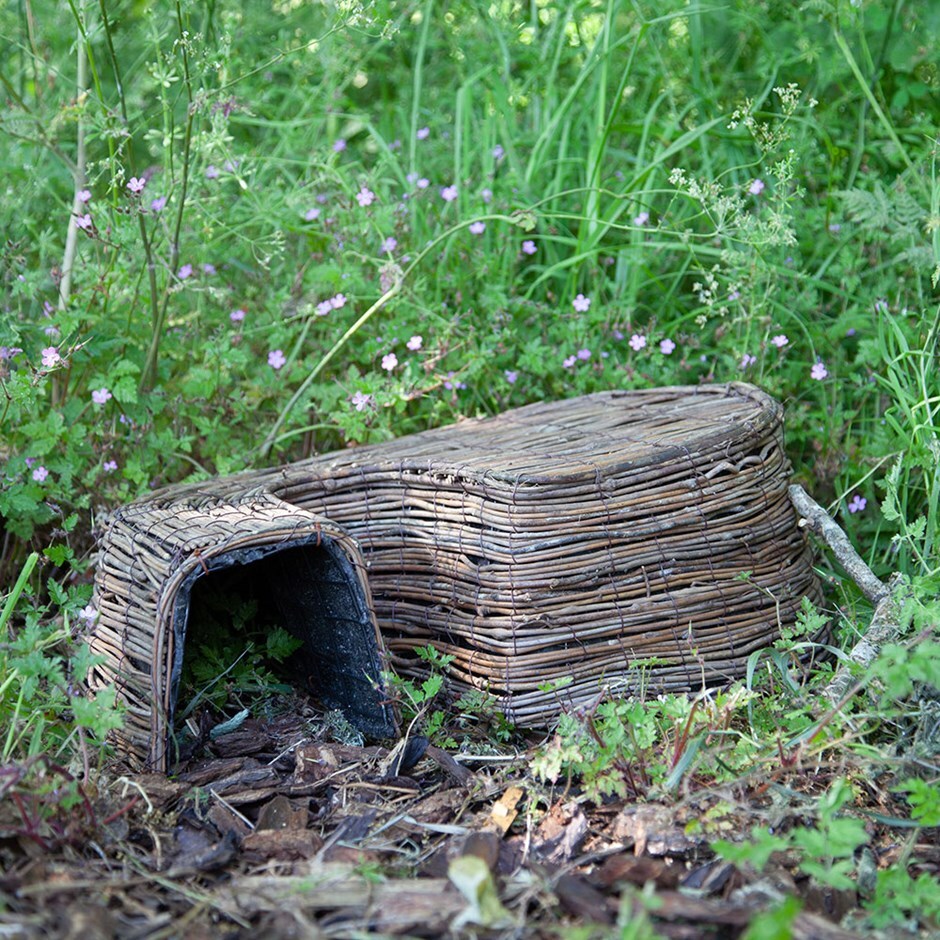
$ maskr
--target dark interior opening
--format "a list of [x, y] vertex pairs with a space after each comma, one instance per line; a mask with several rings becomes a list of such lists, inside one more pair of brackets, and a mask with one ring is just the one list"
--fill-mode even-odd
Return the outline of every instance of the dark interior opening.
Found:
[[[169, 730], [172, 735], [177, 708], [187, 704], [178, 701], [185, 657], [196, 654], [200, 622], [211, 611], [217, 622], [220, 595], [231, 612], [250, 602], [256, 607], [255, 624], [277, 625], [303, 644], [288, 656], [274, 673], [299, 691], [308, 693], [328, 708], [339, 708], [350, 723], [366, 734], [378, 737], [393, 736], [397, 727], [381, 687], [382, 664], [373, 622], [355, 570], [346, 555], [331, 539], [312, 537], [285, 545], [261, 546], [237, 549], [206, 560], [208, 571], [198, 567], [181, 586], [176, 598], [174, 624], [176, 635], [175, 656], [171, 674]], [[193, 651], [188, 648], [188, 634], [193, 640]]]

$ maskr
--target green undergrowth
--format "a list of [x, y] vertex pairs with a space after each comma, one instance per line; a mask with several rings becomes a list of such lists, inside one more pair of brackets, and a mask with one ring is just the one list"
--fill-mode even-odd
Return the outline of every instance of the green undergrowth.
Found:
[[[851, 696], [830, 708], [822, 690], [867, 629], [872, 605], [824, 551], [818, 562], [827, 602], [803, 613], [803, 629], [755, 655], [745, 681], [689, 697], [646, 693], [564, 716], [532, 761], [532, 780], [553, 793], [569, 788], [583, 800], [684, 799], [697, 789], [824, 768], [801, 823], [720, 851], [757, 867], [767, 852], [794, 855], [802, 875], [828, 885], [857, 877], [865, 779], [878, 781], [904, 839], [936, 824], [938, 757], [930, 726], [936, 699], [940, 386], [940, 184], [937, 159], [940, 80], [930, 37], [940, 33], [937, 4], [873, 0], [726, 0], [596, 0], [477, 3], [115, 2], [36, 0], [0, 8], [0, 230], [0, 591], [0, 719], [4, 766], [57, 767], [87, 777], [122, 709], [106, 690], [90, 703], [78, 693], [93, 663], [83, 641], [98, 615], [91, 602], [92, 546], [109, 508], [166, 484], [274, 464], [527, 404], [606, 389], [743, 380], [757, 383], [786, 404], [786, 444], [796, 479], [831, 512], [879, 578], [900, 574], [900, 630], [867, 670], [856, 666]], [[278, 634], [253, 628], [248, 611], [225, 611], [245, 628], [238, 646], [220, 629], [188, 667], [186, 702], [228, 720], [280, 682]], [[407, 726], [448, 747], [521, 747], [485, 689], [460, 699], [448, 688], [446, 656], [425, 650], [426, 677], [388, 679]], [[871, 924], [936, 920], [919, 873], [899, 863], [878, 872], [864, 903]], [[783, 905], [764, 935], [783, 935], [795, 912]], [[812, 645], [824, 620], [832, 640]]]

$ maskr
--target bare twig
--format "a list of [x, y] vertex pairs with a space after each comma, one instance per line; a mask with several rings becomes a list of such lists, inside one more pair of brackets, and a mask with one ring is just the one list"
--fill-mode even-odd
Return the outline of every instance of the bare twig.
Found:
[[801, 516], [800, 525], [807, 527], [827, 544], [838, 562], [863, 593], [875, 605], [889, 593], [889, 587], [877, 577], [858, 554], [842, 529], [822, 507], [811, 498], [800, 485], [790, 485], [789, 494], [792, 503]]
[[893, 574], [886, 584], [877, 577], [857, 553], [845, 533], [829, 514], [798, 485], [790, 485], [789, 490], [790, 500], [801, 516], [800, 524], [807, 527], [827, 544], [838, 562], [863, 593], [875, 606], [872, 618], [865, 634], [848, 654], [848, 662], [840, 666], [824, 691], [826, 698], [835, 705], [852, 696], [849, 688], [853, 681], [853, 665], [866, 669], [877, 657], [883, 644], [898, 636], [900, 608], [895, 595], [903, 580], [899, 574]]

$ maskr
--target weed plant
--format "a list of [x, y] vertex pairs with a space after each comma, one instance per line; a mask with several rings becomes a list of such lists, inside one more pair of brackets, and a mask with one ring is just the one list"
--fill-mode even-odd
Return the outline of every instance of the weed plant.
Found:
[[[537, 401], [611, 388], [744, 380], [757, 383], [787, 403], [787, 443], [797, 478], [831, 510], [878, 574], [905, 576], [904, 632], [863, 681], [866, 692], [822, 722], [817, 695], [827, 667], [805, 667], [806, 640], [796, 636], [756, 658], [748, 683], [713, 698], [604, 703], [593, 716], [568, 716], [542, 759], [546, 778], [580, 777], [594, 795], [677, 791], [694, 779], [727, 779], [800, 754], [893, 769], [912, 809], [936, 799], [937, 753], [924, 741], [914, 766], [902, 755], [924, 687], [937, 686], [936, 595], [938, 581], [940, 184], [937, 161], [940, 84], [931, 38], [940, 35], [940, 6], [926, 2], [729, 0], [718, 7], [695, 0], [576, 0], [572, 3], [295, 2], [291, 0], [148, 3], [30, 0], [0, 8], [0, 166], [0, 426], [0, 580], [8, 594], [0, 628], [0, 698], [5, 762], [73, 746], [78, 728], [98, 738], [120, 717], [112, 703], [82, 704], [73, 693], [89, 665], [76, 627], [93, 622], [88, 581], [93, 529], [109, 507], [165, 484], [284, 461]], [[853, 585], [823, 562], [831, 610], [835, 656], [857, 641], [871, 612]], [[890, 870], [870, 904], [875, 921], [910, 887], [901, 868]], [[835, 833], [849, 791], [833, 788], [818, 806], [819, 831]], [[836, 880], [849, 870], [851, 832], [813, 877]], [[412, 687], [418, 711], [439, 689]]]

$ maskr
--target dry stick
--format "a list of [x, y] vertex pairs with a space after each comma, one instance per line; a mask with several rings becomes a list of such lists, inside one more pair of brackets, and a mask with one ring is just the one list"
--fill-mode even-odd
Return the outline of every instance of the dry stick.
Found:
[[893, 574], [886, 585], [879, 579], [857, 553], [843, 530], [822, 507], [811, 498], [800, 485], [791, 485], [788, 490], [791, 501], [801, 517], [799, 524], [808, 528], [828, 545], [839, 563], [863, 593], [876, 606], [867, 632], [848, 654], [849, 663], [840, 666], [823, 692], [831, 703], [841, 702], [845, 697], [853, 680], [851, 664], [856, 664], [865, 669], [875, 660], [883, 644], [897, 636], [899, 624], [899, 606], [894, 596], [895, 589], [900, 585], [900, 574]]

